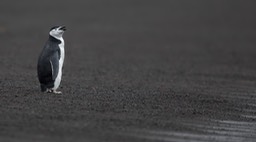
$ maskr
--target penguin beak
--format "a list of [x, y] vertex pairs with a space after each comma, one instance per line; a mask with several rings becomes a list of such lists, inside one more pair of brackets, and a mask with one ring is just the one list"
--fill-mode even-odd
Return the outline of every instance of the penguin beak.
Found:
[[59, 29], [65, 31], [66, 31], [66, 27], [64, 26], [63, 26]]

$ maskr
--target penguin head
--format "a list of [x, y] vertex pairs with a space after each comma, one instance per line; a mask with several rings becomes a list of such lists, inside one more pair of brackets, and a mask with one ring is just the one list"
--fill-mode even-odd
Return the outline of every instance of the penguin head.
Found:
[[53, 37], [58, 39], [62, 37], [63, 33], [66, 31], [66, 27], [64, 26], [55, 26], [51, 28], [49, 34]]

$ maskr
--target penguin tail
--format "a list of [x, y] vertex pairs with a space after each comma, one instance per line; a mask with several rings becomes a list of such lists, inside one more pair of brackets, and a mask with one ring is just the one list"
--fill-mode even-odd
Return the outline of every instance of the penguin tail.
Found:
[[47, 88], [44, 84], [40, 84], [41, 90], [41, 92], [45, 92], [47, 89]]

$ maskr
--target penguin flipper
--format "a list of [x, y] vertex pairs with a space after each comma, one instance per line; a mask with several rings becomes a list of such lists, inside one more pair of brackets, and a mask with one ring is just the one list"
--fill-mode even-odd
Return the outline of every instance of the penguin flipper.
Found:
[[52, 80], [55, 80], [57, 77], [59, 70], [59, 55], [57, 51], [55, 54], [54, 52], [54, 54], [50, 59], [51, 68], [52, 72]]
[[39, 81], [41, 85], [41, 90], [42, 92], [46, 91], [47, 88], [52, 88], [54, 85], [54, 81], [52, 77], [52, 70], [51, 65], [49, 61], [49, 59], [45, 58], [40, 58], [38, 62], [38, 64], [37, 68]]

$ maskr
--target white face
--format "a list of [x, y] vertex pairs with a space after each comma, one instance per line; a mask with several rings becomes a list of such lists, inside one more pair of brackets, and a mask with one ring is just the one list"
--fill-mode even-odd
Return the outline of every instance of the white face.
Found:
[[50, 35], [58, 39], [61, 38], [66, 29], [64, 26], [59, 26], [52, 28], [49, 33]]

